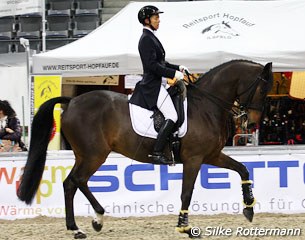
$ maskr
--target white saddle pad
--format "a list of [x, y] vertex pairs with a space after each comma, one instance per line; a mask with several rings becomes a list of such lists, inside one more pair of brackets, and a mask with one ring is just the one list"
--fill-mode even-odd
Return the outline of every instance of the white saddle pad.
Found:
[[[148, 110], [136, 105], [129, 103], [130, 114], [133, 130], [138, 134], [145, 137], [155, 138], [156, 140], [158, 133], [155, 131], [154, 126], [153, 119], [150, 117], [153, 115], [153, 111]], [[184, 109], [185, 119], [182, 125], [179, 129], [178, 131], [178, 135], [180, 138], [184, 136], [186, 134], [187, 130], [187, 99], [185, 99], [184, 104]]]

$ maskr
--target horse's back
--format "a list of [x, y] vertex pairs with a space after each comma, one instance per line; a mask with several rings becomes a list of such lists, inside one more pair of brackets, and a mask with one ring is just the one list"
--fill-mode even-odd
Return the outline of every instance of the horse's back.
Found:
[[75, 112], [76, 114], [95, 115], [99, 115], [106, 112], [110, 115], [114, 110], [118, 110], [122, 106], [126, 107], [127, 103], [127, 96], [123, 94], [105, 90], [95, 90], [97, 91], [92, 91], [78, 96], [72, 99], [69, 105], [68, 110], [70, 114]]
[[74, 104], [78, 107], [76, 108], [81, 108], [83, 107], [88, 108], [92, 107], [97, 108], [97, 107], [101, 109], [106, 108], [113, 107], [113, 104], [118, 104], [120, 101], [121, 103], [126, 102], [127, 104], [127, 96], [124, 94], [119, 93], [111, 91], [103, 90], [94, 90], [96, 91], [91, 91], [80, 95], [72, 99], [72, 100], [69, 105], [69, 108], [73, 107]]
[[92, 91], [78, 96], [72, 99], [62, 116], [62, 130], [69, 142], [72, 141], [72, 144], [79, 146], [81, 145], [86, 146], [87, 142], [96, 141], [109, 141], [109, 136], [115, 137], [120, 128], [120, 123], [124, 122], [129, 125], [128, 103], [126, 95], [114, 92], [103, 90], [98, 90], [96, 91]]

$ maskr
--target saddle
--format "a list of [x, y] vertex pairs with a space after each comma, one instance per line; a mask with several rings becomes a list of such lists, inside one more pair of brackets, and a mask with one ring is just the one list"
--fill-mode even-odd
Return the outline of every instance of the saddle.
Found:
[[[177, 133], [178, 130], [182, 125], [185, 119], [184, 105], [183, 103], [186, 96], [186, 88], [185, 84], [181, 81], [177, 81], [177, 82], [174, 86], [169, 87], [168, 92], [173, 102], [176, 111], [178, 115], [178, 119], [176, 123], [168, 140], [169, 146], [169, 148], [172, 154], [174, 162], [180, 162], [181, 164], [180, 153], [180, 140], [181, 140]], [[154, 114], [150, 117], [153, 118], [154, 128], [156, 132], [160, 132], [159, 131], [165, 120], [165, 119], [162, 113], [159, 109], [154, 109]]]

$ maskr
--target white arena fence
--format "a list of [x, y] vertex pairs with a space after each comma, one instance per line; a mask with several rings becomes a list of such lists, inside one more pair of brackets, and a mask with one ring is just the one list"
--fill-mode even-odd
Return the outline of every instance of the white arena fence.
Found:
[[[90, 179], [88, 183], [91, 190], [105, 209], [107, 215], [116, 217], [139, 216], [148, 216], [174, 214], [178, 214], [181, 205], [180, 200], [182, 177], [182, 165], [170, 166], [163, 166], [139, 163], [116, 153], [111, 153], [106, 162]], [[305, 179], [305, 146], [297, 146], [249, 147], [225, 147], [224, 152], [247, 166], [250, 173], [250, 179], [254, 181], [253, 192], [257, 200], [255, 208], [256, 213], [264, 212], [292, 214], [305, 212], [305, 197], [304, 193]], [[65, 217], [63, 182], [74, 164], [74, 156], [72, 151], [49, 151], [42, 181], [32, 205], [27, 205], [17, 199], [16, 192], [23, 167], [26, 160], [26, 153], [0, 154], [0, 219], [13, 219], [30, 218], [38, 216]], [[217, 214], [222, 213], [237, 214], [241, 213], [243, 208], [240, 176], [234, 171], [203, 164], [196, 182], [193, 196], [189, 210], [191, 214]], [[94, 211], [85, 197], [78, 190], [74, 200], [75, 208], [75, 214], [79, 216], [86, 216], [93, 215]]]

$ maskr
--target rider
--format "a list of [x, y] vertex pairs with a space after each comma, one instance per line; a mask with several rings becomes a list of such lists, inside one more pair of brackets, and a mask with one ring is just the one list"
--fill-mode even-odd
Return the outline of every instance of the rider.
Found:
[[144, 72], [142, 80], [137, 83], [130, 102], [134, 104], [150, 110], [157, 108], [161, 111], [165, 118], [165, 120], [159, 131], [152, 155], [149, 155], [155, 164], [171, 164], [172, 162], [165, 156], [163, 152], [167, 139], [173, 128], [178, 116], [172, 101], [164, 85], [162, 85], [162, 77], [171, 78], [176, 78], [178, 81], [184, 79], [184, 73], [189, 70], [184, 66], [173, 65], [165, 61], [165, 52], [161, 43], [155, 35], [155, 31], [159, 28], [160, 19], [159, 18], [159, 14], [164, 13], [154, 6], [149, 5], [141, 8], [138, 14], [138, 20], [143, 26], [143, 33], [139, 41], [138, 47], [143, 67]]

